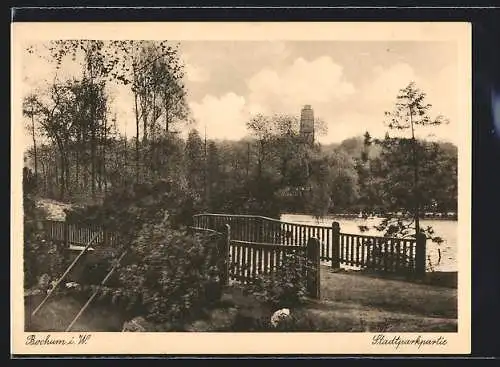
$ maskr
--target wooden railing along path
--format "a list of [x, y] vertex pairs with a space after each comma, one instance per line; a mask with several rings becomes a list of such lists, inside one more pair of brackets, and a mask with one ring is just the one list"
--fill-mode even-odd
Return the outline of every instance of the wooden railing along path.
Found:
[[[418, 276], [424, 276], [426, 267], [426, 239], [424, 234], [416, 239], [412, 238], [408, 239], [342, 233], [339, 223], [334, 221], [331, 226], [319, 226], [286, 222], [262, 216], [215, 214], [205, 213], [196, 215], [192, 218], [194, 227], [218, 230], [228, 223], [231, 228], [231, 237], [235, 244], [239, 241], [253, 243], [253, 247], [257, 243], [278, 244], [284, 247], [304, 246], [310, 237], [318, 239], [320, 248], [320, 260], [330, 262], [333, 268], [339, 268], [343, 265], [358, 268], [365, 268], [384, 272], [414, 274]], [[239, 256], [237, 250], [235, 256]]]
[[61, 221], [52, 221], [49, 220], [41, 222], [42, 228], [49, 239], [65, 243], [68, 248], [78, 250], [92, 239], [95, 237], [94, 243], [96, 247], [89, 250], [91, 251], [116, 248], [120, 243], [120, 238], [116, 233], [104, 230], [101, 226], [95, 225], [88, 225], [72, 224]]
[[[223, 237], [218, 253], [226, 265], [221, 270], [221, 280], [227, 284], [230, 280], [245, 283], [250, 282], [260, 275], [272, 274], [289, 254], [297, 254], [313, 266], [304, 266], [304, 275], [307, 279], [309, 294], [313, 297], [319, 297], [319, 261], [330, 262], [332, 268], [338, 269], [343, 265], [380, 271], [410, 274], [425, 277], [426, 241], [424, 234], [416, 239], [403, 239], [343, 233], [338, 222], [333, 222], [331, 226], [319, 226], [286, 222], [261, 216], [216, 214], [205, 213], [194, 215], [191, 229], [195, 231], [215, 234]], [[82, 226], [63, 222], [45, 221], [42, 226], [49, 239], [63, 242], [70, 248], [75, 245], [77, 250], [94, 238], [95, 250], [112, 249], [119, 245], [120, 239], [116, 233], [106, 231], [100, 226]]]
[[257, 277], [274, 274], [280, 266], [284, 265], [285, 258], [289, 255], [296, 255], [294, 259], [300, 262], [298, 270], [305, 281], [308, 295], [313, 298], [320, 298], [320, 271], [319, 244], [318, 240], [312, 237], [303, 246], [247, 241], [235, 239], [231, 225], [226, 224], [216, 229], [212, 229], [194, 226], [190, 227], [191, 231], [218, 235], [218, 248], [219, 256], [223, 261], [219, 270], [222, 282], [227, 285], [232, 281], [245, 284], [255, 281]]

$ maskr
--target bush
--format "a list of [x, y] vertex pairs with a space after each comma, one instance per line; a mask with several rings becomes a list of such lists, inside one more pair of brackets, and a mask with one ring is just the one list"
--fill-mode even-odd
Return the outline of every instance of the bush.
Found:
[[[102, 302], [109, 302], [131, 317], [142, 316], [149, 321], [159, 324], [166, 322], [177, 325], [179, 329], [192, 316], [202, 313], [205, 306], [220, 299], [221, 293], [218, 268], [220, 258], [216, 253], [218, 241], [214, 238], [188, 233], [187, 228], [191, 223], [193, 214], [199, 211], [199, 203], [196, 196], [186, 187], [181, 184], [164, 180], [154, 183], [142, 184], [121, 188], [108, 195], [102, 205], [97, 205], [80, 208], [67, 213], [67, 222], [82, 224], [97, 224], [120, 235], [120, 247], [111, 260], [112, 264], [123, 250], [128, 250], [127, 255], [118, 266], [107, 287], [101, 287], [98, 299]], [[88, 287], [82, 284], [81, 289], [72, 290], [87, 295], [96, 287]]]
[[132, 242], [145, 224], [157, 224], [162, 222], [168, 214], [170, 226], [174, 228], [180, 228], [191, 224], [193, 215], [199, 211], [199, 203], [196, 195], [187, 188], [177, 183], [165, 180], [160, 180], [154, 183], [138, 184], [118, 189], [109, 194], [102, 205], [96, 206], [90, 206], [80, 209], [76, 209], [67, 213], [67, 222], [83, 224], [97, 224], [111, 231], [119, 233], [124, 242]]
[[39, 277], [46, 273], [52, 279], [62, 274], [66, 266], [66, 260], [64, 257], [64, 251], [62, 248], [62, 244], [52, 241], [45, 240], [38, 227], [39, 222], [47, 217], [47, 213], [42, 209], [36, 207], [35, 202], [30, 194], [32, 193], [29, 186], [25, 186], [23, 193], [23, 209], [24, 215], [23, 242], [23, 261], [24, 283], [24, 288], [30, 288], [36, 285]]
[[278, 267], [269, 274], [257, 276], [253, 281], [245, 286], [245, 292], [252, 295], [262, 302], [274, 308], [291, 307], [295, 307], [304, 303], [307, 295], [306, 270], [309, 265], [306, 258], [300, 254], [292, 253], [287, 253]]
[[44, 274], [47, 274], [51, 280], [54, 280], [62, 274], [67, 266], [67, 262], [64, 256], [64, 251], [61, 244], [53, 241], [45, 241], [41, 236], [37, 236], [24, 241], [24, 270], [25, 288], [29, 288], [35, 286], [39, 277]]
[[174, 229], [166, 219], [164, 222], [156, 225], [145, 225], [138, 235], [129, 250], [130, 254], [125, 263], [118, 268], [118, 275], [120, 288], [113, 291], [113, 295], [117, 302], [124, 301], [128, 306], [136, 309], [136, 313], [155, 323], [176, 322], [188, 319], [200, 313], [205, 306], [220, 297], [220, 290], [216, 287], [219, 284], [216, 249], [217, 242], [204, 236], [190, 235], [183, 231]]

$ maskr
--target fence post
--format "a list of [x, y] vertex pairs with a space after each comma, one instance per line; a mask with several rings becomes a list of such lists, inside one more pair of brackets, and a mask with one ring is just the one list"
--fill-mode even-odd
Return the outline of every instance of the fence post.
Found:
[[339, 269], [340, 267], [340, 226], [339, 222], [333, 221], [332, 224], [332, 265], [331, 265], [333, 269]]
[[308, 260], [307, 269], [307, 291], [309, 296], [316, 299], [320, 299], [320, 247], [319, 240], [312, 237], [308, 239], [307, 246], [307, 262]]
[[66, 222], [64, 222], [63, 227], [63, 240], [66, 248], [69, 248], [69, 224]]
[[229, 224], [225, 224], [225, 234], [224, 239], [222, 243], [222, 247], [221, 251], [223, 258], [221, 273], [221, 282], [223, 286], [227, 286], [229, 283], [229, 254], [231, 234], [231, 228]]
[[418, 233], [416, 237], [416, 241], [415, 262], [415, 266], [416, 276], [419, 278], [424, 278], [426, 273], [426, 235], [423, 233]]

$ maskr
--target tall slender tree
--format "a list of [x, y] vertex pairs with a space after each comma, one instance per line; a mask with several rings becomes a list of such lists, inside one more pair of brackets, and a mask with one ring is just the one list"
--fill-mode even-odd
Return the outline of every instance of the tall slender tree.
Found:
[[432, 105], [425, 102], [426, 94], [418, 88], [414, 82], [410, 82], [407, 86], [401, 89], [398, 94], [396, 103], [392, 112], [385, 112], [386, 122], [387, 126], [391, 129], [400, 130], [410, 130], [410, 136], [409, 140], [410, 152], [407, 164], [411, 167], [413, 175], [412, 193], [413, 199], [413, 214], [416, 234], [420, 233], [420, 205], [422, 193], [422, 188], [419, 183], [419, 174], [421, 165], [427, 163], [422, 161], [424, 147], [416, 138], [415, 132], [418, 127], [429, 126], [435, 126], [449, 122], [444, 116], [440, 115], [433, 119], [428, 115]]
[[35, 182], [38, 177], [38, 162], [37, 151], [36, 130], [37, 130], [35, 121], [35, 117], [40, 114], [40, 104], [35, 94], [29, 94], [24, 98], [23, 103], [23, 115], [30, 119], [30, 130], [32, 139], [33, 147], [34, 168], [35, 178]]

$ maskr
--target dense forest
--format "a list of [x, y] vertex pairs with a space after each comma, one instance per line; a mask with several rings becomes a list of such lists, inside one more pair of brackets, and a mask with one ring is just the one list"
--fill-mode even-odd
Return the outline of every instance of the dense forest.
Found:
[[[418, 186], [419, 212], [445, 212], [457, 210], [457, 147], [450, 143], [424, 141], [393, 136], [388, 133], [381, 140], [370, 136], [369, 131], [336, 144], [307, 144], [300, 136], [298, 117], [287, 115], [255, 116], [247, 122], [249, 138], [238, 141], [221, 141], [209, 139], [193, 125], [186, 97], [188, 92], [183, 82], [184, 68], [178, 47], [167, 42], [139, 41], [57, 41], [47, 44], [49, 59], [57, 71], [69, 58], [82, 67], [80, 78], [56, 79], [41, 90], [34, 90], [24, 98], [23, 107], [27, 131], [32, 138], [32, 146], [25, 154], [25, 164], [29, 168], [39, 196], [74, 202], [100, 202], [109, 194], [122, 188], [153, 185], [160, 180], [174, 181], [194, 196], [196, 209], [213, 212], [254, 213], [276, 216], [283, 212], [301, 212], [319, 216], [329, 213], [381, 213], [412, 210], [416, 182]], [[113, 100], [106, 87], [111, 84], [121, 84], [131, 89], [134, 99], [136, 137], [127, 137], [119, 130], [120, 122], [111, 111]], [[190, 129], [187, 139], [182, 139], [179, 130]], [[418, 171], [418, 183], [413, 175]], [[37, 52], [33, 47], [27, 52]]]

